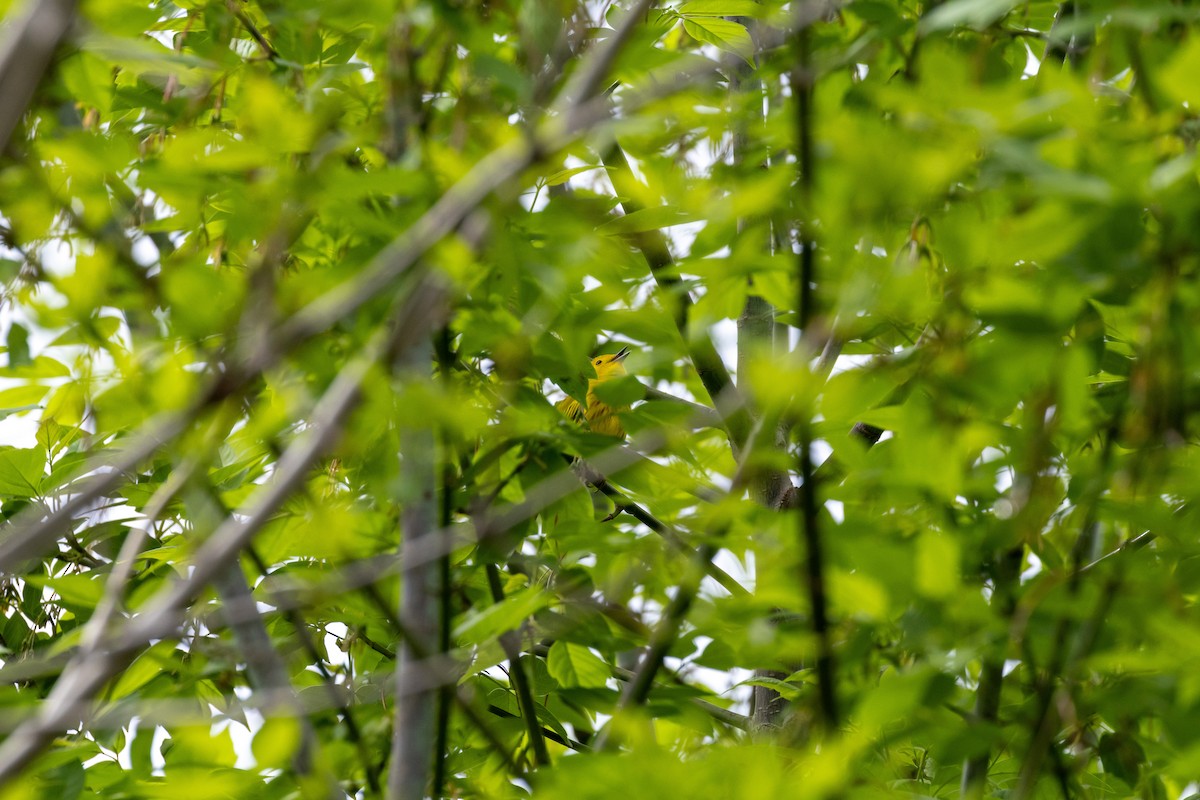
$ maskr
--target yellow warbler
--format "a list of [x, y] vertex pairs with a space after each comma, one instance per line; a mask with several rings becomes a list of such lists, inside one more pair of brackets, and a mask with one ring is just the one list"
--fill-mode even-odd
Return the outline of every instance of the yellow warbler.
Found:
[[586, 424], [592, 432], [624, 438], [625, 433], [617, 414], [628, 407], [615, 408], [598, 399], [594, 391], [599, 384], [627, 374], [623, 362], [630, 352], [628, 347], [624, 347], [615, 354], [607, 354], [594, 357], [591, 362], [597, 377], [589, 379], [585, 410], [574, 397], [568, 397], [556, 403], [556, 408], [567, 417], [581, 424]]

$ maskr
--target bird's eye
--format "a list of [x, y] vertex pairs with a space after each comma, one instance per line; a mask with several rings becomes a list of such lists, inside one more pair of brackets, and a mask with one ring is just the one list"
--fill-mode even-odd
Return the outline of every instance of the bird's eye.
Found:
[[594, 365], [600, 365], [601, 363], [601, 358], [600, 360], [599, 358], [594, 360]]

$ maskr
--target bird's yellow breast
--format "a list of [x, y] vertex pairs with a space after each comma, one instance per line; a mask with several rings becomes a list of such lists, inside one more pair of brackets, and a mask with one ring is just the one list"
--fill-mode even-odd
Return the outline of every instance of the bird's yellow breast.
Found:
[[586, 408], [581, 407], [578, 401], [569, 397], [557, 403], [556, 408], [568, 418], [587, 426], [592, 432], [624, 438], [625, 432], [617, 414], [627, 408], [615, 408], [599, 399], [595, 390], [600, 384], [627, 374], [623, 361], [628, 354], [628, 349], [622, 349], [619, 353], [597, 356], [590, 362], [596, 373], [596, 378], [589, 379], [586, 400]]

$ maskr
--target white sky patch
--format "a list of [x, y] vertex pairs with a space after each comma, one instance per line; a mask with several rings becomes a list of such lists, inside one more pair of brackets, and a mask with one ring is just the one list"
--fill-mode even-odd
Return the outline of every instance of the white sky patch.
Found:
[[1029, 79], [1037, 76], [1041, 66], [1041, 61], [1033, 52], [1033, 51], [1027, 43], [1023, 43], [1026, 51], [1027, 60], [1023, 72], [1023, 79]]
[[1029, 565], [1026, 569], [1021, 572], [1020, 579], [1022, 583], [1027, 582], [1041, 573], [1044, 568], [1043, 562], [1031, 551], [1026, 554]]
[[325, 627], [325, 635], [323, 641], [326, 652], [326, 659], [328, 663], [337, 667], [349, 668], [349, 654], [343, 650], [340, 643], [348, 634], [348, 627], [342, 622], [330, 622]]

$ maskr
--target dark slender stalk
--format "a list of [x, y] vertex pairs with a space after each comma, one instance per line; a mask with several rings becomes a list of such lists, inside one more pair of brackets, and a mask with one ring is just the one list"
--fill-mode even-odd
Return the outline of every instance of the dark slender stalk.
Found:
[[[453, 704], [453, 688], [445, 684], [438, 692], [435, 726], [434, 765], [431, 788], [433, 798], [441, 797], [446, 780], [446, 766], [450, 717]], [[441, 593], [440, 597], [438, 651], [447, 654], [452, 645], [451, 628], [453, 614], [451, 591], [452, 572], [449, 551], [439, 558]], [[442, 530], [447, 530], [452, 522], [454, 477], [451, 458], [453, 446], [448, 433], [442, 428], [441, 433], [440, 469], [442, 480], [439, 509], [439, 522]], [[448, 326], [443, 326], [435, 338], [434, 345], [440, 380], [445, 389], [451, 385], [450, 370], [456, 359], [452, 346], [452, 334]]]
[[279, 59], [279, 55], [248, 15], [239, 5], [237, 0], [226, 0], [226, 5], [228, 9], [242, 25], [264, 52], [268, 60], [275, 61]]
[[[798, 468], [801, 482], [798, 488], [800, 537], [805, 553], [802, 578], [807, 586], [811, 610], [813, 632], [817, 640], [816, 676], [819, 704], [823, 723], [828, 731], [836, 730], [839, 724], [835, 666], [827, 604], [823, 547], [820, 529], [819, 503], [812, 454], [811, 409], [800, 410]], [[796, 99], [797, 160], [799, 171], [800, 215], [800, 249], [798, 257], [798, 322], [802, 338], [799, 352], [816, 354], [820, 351], [814, 305], [816, 239], [814, 234], [813, 191], [815, 184], [815, 162], [813, 144], [813, 98], [815, 79], [810, 57], [809, 30], [805, 25], [795, 35], [796, 59], [791, 75], [792, 89]]]
[[1073, 67], [1078, 67], [1083, 57], [1091, 46], [1094, 36], [1091, 31], [1080, 31], [1076, 29], [1083, 3], [1077, 3], [1073, 0], [1064, 0], [1059, 6], [1049, 32], [1046, 37], [1046, 45], [1041, 62], [1045, 64], [1069, 65]]
[[[998, 718], [1003, 680], [1004, 652], [1007, 641], [997, 644], [996, 650], [983, 660], [976, 695], [976, 702], [973, 718], [975, 724], [993, 724]], [[1014, 587], [1019, 575], [1023, 551], [1019, 546], [1003, 553], [992, 566], [993, 602], [998, 603], [1001, 616], [1005, 619], [1010, 619], [1015, 608]], [[991, 752], [984, 750], [968, 759], [964, 764], [961, 782], [961, 793], [963, 797], [972, 798], [983, 797]]]
[[[500, 635], [500, 642], [509, 662], [509, 676], [515, 690], [518, 706], [526, 726], [534, 756], [535, 764], [540, 767], [550, 764], [549, 756], [536, 712], [536, 707], [529, 681], [520, 660], [519, 634], [513, 630]], [[494, 602], [499, 603], [505, 599], [499, 569], [495, 564], [488, 563], [486, 569], [489, 586]]]
[[[541, 734], [544, 738], [574, 750], [581, 752], [587, 752], [591, 750], [589, 746], [580, 742], [562, 736], [552, 729], [540, 727]], [[489, 705], [487, 710], [494, 715], [503, 718], [516, 718], [519, 716], [493, 705]]]
[[[616, 513], [626, 513], [638, 520], [653, 532], [661, 536], [670, 544], [678, 550], [695, 553], [695, 549], [685, 542], [674, 529], [663, 522], [638, 504], [631, 501], [604, 479], [590, 481], [595, 488], [613, 500], [616, 505]], [[730, 575], [710, 560], [704, 561], [706, 574], [711, 577], [734, 596], [747, 597], [750, 593]]]

